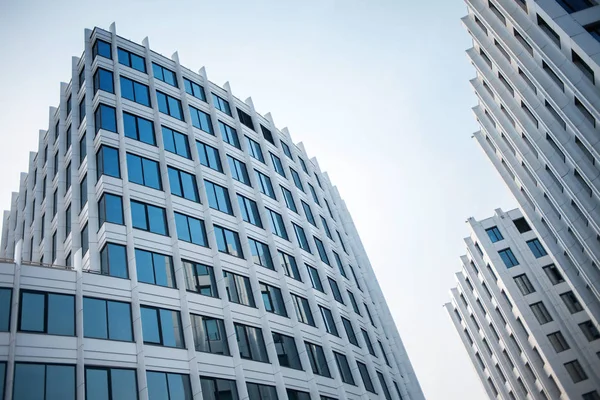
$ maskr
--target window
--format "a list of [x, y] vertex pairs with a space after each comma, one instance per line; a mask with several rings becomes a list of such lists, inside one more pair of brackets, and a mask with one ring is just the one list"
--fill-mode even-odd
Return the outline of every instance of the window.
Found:
[[273, 153], [269, 153], [275, 170], [278, 174], [285, 178], [286, 177], [284, 169], [280, 159], [275, 155]]
[[299, 272], [295, 258], [281, 251], [278, 251], [280, 263], [284, 271], [285, 275], [297, 280], [301, 282], [301, 277]]
[[342, 304], [344, 304], [344, 302], [339, 289], [338, 285], [336, 281], [329, 277], [328, 278], [329, 284], [332, 291], [333, 296], [336, 301]]
[[289, 240], [285, 226], [282, 216], [278, 213], [267, 208], [266, 210], [269, 215], [269, 219], [270, 223], [271, 231], [274, 235], [278, 236], [286, 240]]
[[544, 256], [548, 254], [547, 253], [542, 245], [538, 239], [534, 239], [526, 242], [532, 252], [536, 258], [539, 258]]
[[582, 113], [585, 118], [591, 125], [595, 127], [596, 126], [596, 122], [594, 117], [584, 104], [576, 97], [574, 97], [574, 103], [578, 110]]
[[85, 131], [83, 135], [81, 138], [79, 143], [80, 157], [80, 164], [82, 164], [84, 159], [86, 158], [87, 152], [86, 136]]
[[353, 328], [351, 321], [343, 317], [341, 317], [342, 322], [347, 336], [350, 343], [358, 347], [360, 347]]
[[202, 111], [195, 108], [196, 107], [189, 106], [189, 110], [191, 115], [192, 121], [192, 126], [212, 135], [214, 135], [210, 115]]
[[251, 238], [249, 238], [249, 243], [251, 250], [254, 263], [262, 266], [269, 269], [274, 270], [274, 268], [271, 255], [267, 244], [261, 242]]
[[169, 235], [166, 217], [166, 213], [164, 208], [159, 207], [131, 200], [131, 211], [133, 228], [147, 231], [158, 234], [167, 236]]
[[321, 261], [328, 265], [330, 265], [330, 264], [323, 242], [319, 239], [313, 236]]
[[600, 393], [599, 395], [597, 391], [591, 391], [593, 392], [589, 392], [582, 395], [582, 399], [585, 400], [600, 400]]
[[184, 341], [180, 315], [179, 311], [158, 308], [146, 306], [141, 306], [141, 313], [143, 337], [144, 343], [164, 346], [169, 347], [184, 348]]
[[600, 41], [600, 25], [596, 23], [595, 24], [589, 25], [584, 28], [589, 32], [592, 37], [598, 41]]
[[384, 377], [382, 373], [378, 371], [376, 371], [380, 384], [384, 392], [384, 397], [385, 395], [386, 400], [391, 400], [392, 398], [388, 388]]
[[553, 321], [552, 317], [551, 316], [545, 306], [542, 302], [536, 302], [538, 303], [531, 304], [530, 307], [533, 313], [540, 324], [541, 325]]
[[261, 130], [264, 138], [273, 145], [276, 146], [273, 136], [270, 130], [261, 125]]
[[213, 102], [216, 109], [230, 116], [232, 116], [230, 106], [228, 102], [219, 96], [213, 93], [212, 94]]
[[191, 261], [182, 260], [186, 278], [186, 289], [189, 291], [193, 291], [206, 296], [218, 298], [218, 292], [213, 268], [202, 264]]
[[219, 129], [221, 133], [223, 141], [235, 147], [236, 148], [241, 149], [241, 147], [236, 130], [228, 125], [218, 120]]
[[[296, 205], [294, 201], [292, 193], [286, 188], [282, 186], [280, 186], [280, 187], [282, 191], [283, 195], [287, 208], [291, 210], [296, 213], [298, 213]], [[304, 206], [304, 204], [306, 203], [302, 202]]]
[[344, 354], [339, 353], [333, 352], [338, 369], [339, 373], [343, 382], [355, 386], [355, 382], [353, 378], [351, 370], [346, 357]]
[[344, 242], [340, 233], [336, 230], [337, 235], [339, 239], [341, 245], [343, 249], [346, 254], [349, 254], [345, 246]]
[[123, 76], [120, 77], [121, 91], [121, 97], [135, 102], [142, 105], [149, 107], [151, 106], [149, 92], [149, 87], [136, 81], [127, 78]]
[[[123, 225], [124, 223], [123, 212], [122, 197], [107, 193], [104, 193], [100, 199], [98, 204], [99, 212], [99, 226], [102, 226], [105, 222]], [[71, 215], [67, 214], [67, 218], [70, 224], [70, 216]]]
[[111, 176], [116, 178], [120, 178], [119, 158], [118, 149], [102, 145], [99, 149], [96, 155], [97, 177], [99, 180], [101, 175]]
[[219, 379], [210, 377], [201, 376], [200, 378], [202, 391], [202, 395], [205, 400], [239, 400], [236, 385], [236, 381], [234, 380]]
[[13, 394], [13, 399], [32, 400], [44, 399], [49, 400], [76, 400], [75, 366], [63, 364], [49, 364], [25, 363], [15, 362]]
[[564, 92], [564, 84], [563, 82], [554, 71], [546, 62], [542, 60], [542, 65], [544, 70], [550, 77], [559, 88]]
[[361, 331], [368, 350], [371, 355], [375, 357], [377, 357], [371, 341], [367, 331], [366, 330], [361, 328]]
[[254, 130], [254, 125], [251, 116], [238, 108], [237, 107], [237, 111], [240, 122], [244, 125], [253, 130]]
[[262, 332], [262, 329], [237, 323], [234, 323], [235, 330], [241, 358], [268, 363], [269, 361]]
[[307, 299], [299, 296], [292, 293], [291, 295], [293, 300], [297, 316], [299, 321], [312, 326], [316, 326], [315, 323], [310, 306]]
[[[333, 238], [330, 230], [327, 223], [326, 219], [322, 216], [320, 216], [321, 222], [324, 229], [328, 238], [333, 241]], [[343, 270], [343, 267], [340, 269]], [[339, 264], [338, 265], [339, 267]]]
[[85, 367], [85, 383], [86, 399], [111, 399], [115, 400], [120, 399], [127, 399], [138, 400], [138, 389], [135, 369], [127, 369], [103, 367]]
[[214, 231], [216, 238], [218, 250], [223, 253], [229, 254], [235, 257], [244, 258], [242, 248], [240, 242], [238, 233], [222, 227], [214, 225]]
[[548, 25], [544, 19], [543, 19], [538, 15], [537, 14], [537, 19], [538, 25], [543, 32], [548, 36], [550, 40], [556, 44], [559, 48], [561, 47], [560, 38], [558, 34]]
[[274, 386], [263, 385], [249, 382], [247, 384], [247, 388], [249, 396], [249, 399], [256, 400], [277, 400], [277, 396], [276, 389]]
[[221, 211], [230, 215], [233, 215], [233, 212], [227, 188], [221, 186], [209, 181], [205, 180], [204, 185], [206, 190], [208, 201], [209, 206], [214, 209]]
[[86, 101], [85, 94], [84, 96], [79, 104], [79, 122], [81, 126], [81, 124], [86, 115]]
[[312, 370], [314, 374], [327, 377], [331, 377], [330, 371], [327, 362], [323, 349], [321, 346], [309, 342], [305, 342], [306, 349], [309, 359]]
[[196, 83], [184, 77], [183, 80], [186, 93], [187, 93], [205, 102], [206, 102], [206, 98], [204, 88]]
[[294, 169], [290, 167], [290, 171], [292, 175], [292, 176], [295, 186], [303, 192], [304, 192], [304, 189], [299, 175]]
[[330, 310], [329, 309], [322, 306], [319, 306], [320, 311], [323, 319], [326, 330], [329, 333], [336, 336], [340, 336], [339, 335], [334, 319], [334, 318]]
[[504, 16], [492, 2], [488, 1], [488, 4], [490, 9], [505, 26], [506, 24], [506, 19]]
[[498, 252], [503, 261], [507, 268], [511, 268], [519, 264], [511, 249], [507, 248], [502, 250]]
[[139, 71], [145, 73], [146, 73], [146, 66], [144, 57], [137, 55], [126, 50], [118, 47], [118, 62], [121, 64]]
[[318, 270], [313, 267], [312, 267], [307, 264], [305, 264], [307, 268], [308, 274], [312, 284], [312, 287], [317, 290], [321, 292], [325, 293], [320, 278], [318, 271]]
[[570, 348], [570, 347], [566, 341], [566, 340], [560, 331], [558, 331], [547, 335], [548, 339], [557, 353], [559, 353], [566, 350]]
[[543, 267], [544, 271], [553, 285], [556, 285], [560, 283], [564, 282], [564, 278], [563, 278], [561, 273], [560, 272], [554, 264], [550, 264], [549, 266]]
[[348, 295], [350, 299], [351, 304], [353, 309], [356, 314], [361, 315], [357, 302], [354, 295], [351, 291], [347, 290]]
[[332, 251], [333, 254], [337, 265], [341, 275], [345, 278], [348, 279], [348, 277], [345, 270], [340, 257], [335, 251]]
[[[12, 298], [12, 290], [8, 288], [0, 288], [0, 332], [10, 332], [10, 322]], [[4, 376], [1, 372], [0, 374], [0, 378]], [[0, 390], [0, 395], [4, 392]]]
[[513, 33], [515, 37], [527, 51], [533, 58], [533, 49], [526, 39], [515, 29], [513, 27]]
[[590, 7], [594, 6], [596, 4], [588, 0], [557, 0], [558, 4], [562, 6], [568, 13], [572, 13], [583, 10]]
[[279, 362], [281, 366], [299, 370], [302, 370], [302, 367], [295, 341], [294, 337], [287, 336], [279, 333], [273, 332], [272, 335]]
[[178, 239], [205, 247], [208, 247], [208, 244], [204, 221], [199, 219], [175, 212], [175, 219]]
[[176, 196], [184, 198], [198, 203], [200, 202], [198, 194], [196, 179], [195, 175], [173, 168], [169, 166], [168, 171], [171, 193]]
[[115, 108], [103, 104], [99, 104], [94, 113], [96, 133], [101, 129], [117, 133], [116, 116], [116, 112]]
[[594, 72], [591, 68], [576, 52], [572, 50], [572, 59], [574, 64], [582, 71], [583, 75], [590, 79], [592, 83], [595, 83], [595, 79]]
[[286, 393], [288, 398], [288, 400], [311, 400], [310, 393], [291, 389], [290, 389], [286, 389]]
[[19, 331], [24, 332], [39, 333], [55, 335], [75, 336], [75, 297], [71, 295], [21, 290], [20, 293], [19, 326]]
[[251, 184], [245, 163], [242, 162], [234, 158], [229, 155], [227, 155], [229, 166], [232, 174], [232, 178], [249, 186], [251, 186]]
[[313, 215], [309, 205], [303, 201], [301, 199], [301, 202], [304, 212], [309, 223], [316, 227], [316, 222]]
[[2, 396], [3, 399], [4, 397], [5, 386], [6, 368], [6, 362], [0, 362], [0, 392]]
[[287, 317], [287, 314], [283, 298], [282, 297], [281, 290], [278, 288], [261, 282], [260, 285], [263, 302], [265, 306], [266, 311], [272, 313], [286, 317]]
[[87, 297], [83, 297], [83, 319], [84, 337], [100, 339], [116, 340], [121, 341], [133, 341], [131, 307], [129, 303]]
[[378, 341], [378, 344], [382, 355], [387, 365], [391, 367], [391, 365], [384, 349], [383, 345], [381, 341]]
[[366, 303], [363, 303], [365, 309], [370, 322], [375, 328], [376, 326], [373, 319], [369, 309]]
[[176, 77], [174, 72], [160, 65], [153, 62], [152, 65], [153, 74], [155, 78], [167, 83], [172, 86], [177, 87]]
[[230, 351], [228, 345], [224, 321], [220, 319], [204, 316], [190, 314], [194, 337], [195, 350], [201, 352], [230, 356]]
[[135, 256], [138, 281], [141, 282], [167, 287], [176, 288], [176, 284], [172, 257], [170, 256], [139, 249], [135, 249]]
[[149, 399], [158, 398], [168, 400], [191, 400], [193, 399], [189, 375], [150, 371], [146, 372], [148, 387], [147, 387]]
[[535, 289], [527, 277], [525, 273], [520, 275], [516, 276], [515, 275], [514, 280], [517, 286], [521, 292], [524, 296], [535, 292]]
[[102, 68], [98, 68], [94, 74], [93, 78], [94, 90], [94, 94], [99, 90], [114, 94], [114, 89], [113, 72]]
[[89, 249], [89, 241], [88, 228], [88, 224], [86, 223], [82, 230], [80, 234], [81, 238], [81, 244], [82, 254], [84, 257], [87, 253]]
[[106, 58], [111, 59], [112, 59], [111, 49], [111, 45], [107, 42], [100, 39], [97, 39], [94, 44], [92, 49], [92, 53], [93, 57], [94, 58], [99, 55]]
[[487, 233], [492, 243], [494, 243], [500, 241], [504, 239], [498, 228], [495, 225], [494, 227], [487, 229], [486, 228], [486, 233]]
[[567, 371], [572, 379], [574, 383], [577, 383], [588, 379], [588, 377], [580, 364], [577, 359], [572, 361], [564, 364]]
[[276, 200], [275, 192], [274, 191], [270, 178], [264, 174], [255, 169], [255, 174], [259, 187], [260, 192]]
[[246, 137], [249, 154], [254, 158], [263, 163], [265, 162], [263, 154], [259, 143], [255, 141], [247, 136]]
[[362, 289], [360, 285], [359, 281], [356, 274], [355, 273], [354, 269], [350, 264], [349, 267], [353, 277], [358, 289], [361, 291], [362, 291]]
[[131, 182], [159, 190], [162, 190], [159, 166], [158, 162], [145, 158], [129, 153], [127, 153], [127, 164], [129, 180]]
[[180, 100], [161, 92], [157, 90], [156, 93], [158, 104], [158, 108], [160, 112], [175, 118], [183, 121], [183, 111], [182, 106]]
[[128, 279], [128, 270], [126, 250], [125, 246], [112, 243], [107, 243], [100, 252], [101, 264], [101, 274], [110, 276]]
[[[187, 136], [164, 126], [162, 126], [162, 133], [165, 150], [191, 160], [191, 158]], [[126, 137], [127, 135], [127, 128], [126, 130]]]
[[242, 216], [242, 218], [244, 221], [259, 227], [262, 228], [262, 223], [256, 202], [241, 195], [237, 193], [238, 202]]
[[[198, 141], [196, 141], [196, 145], [200, 160], [200, 162], [202, 165], [222, 173], [223, 171], [221, 161], [219, 155], [218, 149]], [[232, 169], [232, 174], [234, 173]]]
[[579, 326], [589, 342], [599, 339], [600, 339], [600, 333], [596, 327], [592, 322], [593, 321], [589, 320], [579, 324]]
[[581, 304], [578, 300], [574, 293], [571, 291], [566, 292], [560, 295], [561, 298], [565, 304], [565, 305], [569, 310], [571, 314], [574, 314], [583, 310], [583, 308]]

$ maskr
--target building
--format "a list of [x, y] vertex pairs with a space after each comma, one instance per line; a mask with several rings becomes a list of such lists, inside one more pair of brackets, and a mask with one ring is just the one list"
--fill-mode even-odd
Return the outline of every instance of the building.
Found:
[[452, 302], [445, 305], [483, 385], [490, 399], [571, 399], [600, 400], [600, 334], [592, 317], [582, 304], [562, 271], [550, 248], [546, 248], [518, 209], [504, 212], [498, 208], [493, 217], [478, 221], [472, 218], [467, 220], [471, 233], [465, 240], [468, 254], [461, 256], [462, 270], [456, 274], [457, 287], [451, 290]]
[[59, 107], [50, 109], [48, 130], [39, 133], [39, 152], [30, 154], [29, 172], [22, 174], [19, 192], [13, 194], [11, 211], [5, 213], [2, 233], [0, 279], [0, 373], [5, 398], [60, 400], [92, 398], [133, 399], [320, 399], [425, 399], [345, 204], [314, 158], [309, 160], [303, 145], [294, 145], [287, 130], [277, 130], [270, 115], [258, 115], [250, 99], [243, 102], [233, 96], [229, 83], [221, 87], [209, 82], [204, 68], [197, 74], [179, 65], [177, 54], [169, 59], [151, 51], [147, 38], [141, 46], [116, 35], [114, 24], [109, 32], [98, 28], [86, 31], [83, 57], [73, 59], [72, 81], [61, 86]]

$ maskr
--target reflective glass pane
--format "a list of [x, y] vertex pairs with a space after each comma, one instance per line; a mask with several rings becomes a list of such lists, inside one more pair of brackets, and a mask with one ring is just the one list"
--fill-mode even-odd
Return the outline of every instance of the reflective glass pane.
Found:
[[133, 400], [138, 399], [137, 390], [136, 371], [127, 369], [117, 369], [113, 368], [111, 371], [111, 388], [112, 400]]
[[86, 337], [104, 339], [108, 339], [108, 331], [106, 309], [106, 301], [102, 300], [84, 297], [83, 300], [84, 335]]
[[4, 288], [0, 288], [0, 331], [9, 331], [10, 321], [11, 301], [11, 297], [12, 290]]
[[71, 336], [75, 335], [75, 317], [74, 312], [75, 300], [74, 296], [68, 295], [48, 294], [48, 322], [47, 331], [49, 334], [66, 335]]
[[191, 237], [192, 243], [198, 244], [203, 246], [207, 246], [206, 235], [203, 222], [197, 219], [189, 218], [189, 226]]
[[107, 302], [108, 309], [108, 319], [109, 335], [110, 339], [114, 340], [133, 341], [132, 328], [131, 309], [130, 304], [121, 302], [109, 301]]
[[108, 253], [109, 261], [110, 275], [113, 276], [123, 278], [128, 278], [127, 260], [126, 251], [126, 247], [121, 245], [112, 244], [108, 244]]
[[146, 159], [142, 159], [144, 177], [144, 181], [146, 186], [154, 188], [158, 190], [162, 189], [160, 178], [159, 166], [157, 162], [150, 160]]
[[158, 234], [167, 235], [167, 227], [165, 217], [165, 213], [164, 209], [157, 207], [152, 206], [148, 206], [148, 218], [150, 222], [150, 231]]
[[23, 292], [21, 299], [20, 330], [40, 332], [44, 332], [45, 324], [45, 295], [40, 293], [35, 293]]
[[178, 312], [174, 311], [161, 309], [160, 312], [160, 318], [162, 331], [163, 345], [170, 347], [183, 347], [183, 339], [181, 329], [180, 317]]
[[160, 335], [158, 321], [158, 317], [157, 310], [151, 308], [141, 307], [141, 312], [143, 335], [143, 340], [147, 343], [160, 344]]
[[168, 374], [167, 377], [169, 387], [170, 399], [168, 400], [192, 400], [193, 397], [191, 391], [190, 380], [189, 375], [177, 374]]
[[127, 154], [127, 160], [128, 178], [130, 182], [132, 182], [143, 185], [144, 181], [142, 165], [142, 159], [139, 157], [131, 154]]
[[142, 118], [138, 118], [138, 126], [139, 140], [143, 142], [148, 144], [155, 145], [156, 143], [154, 134], [154, 130], [153, 123], [150, 121]]
[[75, 400], [76, 397], [75, 392], [75, 367], [68, 365], [46, 365], [46, 395], [45, 400]]
[[165, 373], [157, 372], [147, 371], [148, 396], [149, 400], [169, 400], [169, 392], [167, 384], [167, 377]]
[[138, 281], [148, 283], [154, 284], [154, 276], [152, 260], [152, 253], [137, 249], [135, 250], [136, 270], [137, 268]]
[[109, 400], [108, 371], [104, 369], [100, 369], [86, 368], [85, 375], [86, 379], [85, 383], [86, 395], [86, 400]]
[[13, 390], [13, 398], [21, 400], [37, 400], [44, 399], [45, 381], [45, 364], [34, 364], [16, 363], [15, 366], [14, 385]]

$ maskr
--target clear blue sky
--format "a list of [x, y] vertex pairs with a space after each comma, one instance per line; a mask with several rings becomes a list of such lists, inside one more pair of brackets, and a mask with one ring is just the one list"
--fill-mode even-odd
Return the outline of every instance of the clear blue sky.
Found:
[[28, 152], [37, 148], [38, 130], [48, 128], [48, 105], [57, 106], [60, 82], [70, 80], [71, 57], [83, 53], [84, 28], [106, 28], [115, 20], [118, 34], [139, 43], [148, 35], [152, 49], [167, 56], [178, 50], [182, 64], [193, 70], [206, 66], [209, 79], [219, 84], [229, 81], [235, 96], [244, 99], [251, 95], [259, 113], [271, 112], [278, 128], [288, 127], [294, 140], [304, 142], [310, 156], [316, 156], [346, 200], [376, 272], [426, 397], [432, 400], [474, 400], [486, 397], [443, 306], [465, 250], [462, 240], [468, 233], [465, 221], [468, 217], [486, 218], [498, 207], [508, 209], [516, 205], [497, 173], [470, 135], [478, 128], [470, 110], [477, 102], [468, 82], [476, 74], [463, 52], [472, 44], [460, 21], [467, 8], [461, 0], [409, 1], [405, 0], [347, 1], [308, 0], [303, 2], [259, 1], [61, 1], [6, 0], [0, 3], [0, 55], [0, 130], [3, 139], [0, 148], [0, 208], [9, 208], [11, 191], [18, 189], [19, 172], [27, 169]]

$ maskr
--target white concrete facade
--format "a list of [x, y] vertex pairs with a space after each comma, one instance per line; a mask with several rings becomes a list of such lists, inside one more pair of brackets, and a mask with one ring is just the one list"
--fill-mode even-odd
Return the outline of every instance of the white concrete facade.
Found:
[[[600, 340], [589, 340], [579, 324], [595, 321], [581, 303], [573, 305], [568, 303], [574, 290], [567, 279], [558, 279], [552, 266], [561, 269], [552, 251], [555, 247], [536, 247], [537, 235], [524, 220], [520, 210], [503, 211], [498, 209], [493, 217], [479, 221], [469, 218], [470, 237], [465, 238], [467, 254], [461, 257], [462, 270], [456, 274], [457, 287], [451, 290], [452, 301], [445, 306], [490, 399], [597, 399], [600, 392]], [[574, 379], [569, 372], [575, 359], [586, 375]], [[500, 253], [509, 248], [516, 261], [506, 264]], [[541, 303], [549, 315], [548, 319], [538, 320], [537, 311]], [[566, 345], [556, 348], [554, 338], [561, 337]]]
[[[220, 398], [203, 393], [200, 376], [235, 380], [239, 399], [258, 399], [247, 389], [247, 382], [275, 387], [278, 399], [287, 399], [290, 390], [300, 391], [298, 399], [425, 399], [345, 203], [315, 159], [309, 159], [302, 144], [294, 145], [287, 129], [277, 130], [270, 114], [258, 115], [250, 98], [243, 102], [233, 96], [229, 83], [220, 87], [209, 81], [204, 67], [197, 74], [181, 66], [175, 53], [171, 60], [151, 51], [147, 38], [141, 46], [118, 36], [114, 24], [109, 31], [97, 28], [85, 31], [85, 50], [82, 57], [73, 59], [72, 81], [61, 86], [60, 107], [50, 109], [48, 130], [39, 132], [39, 153], [31, 153], [29, 173], [22, 173], [19, 192], [13, 194], [11, 210], [4, 213], [1, 251], [0, 288], [12, 288], [9, 330], [0, 334], [0, 363], [5, 366], [4, 399], [12, 399], [15, 383], [15, 364], [26, 362], [76, 365], [76, 399], [85, 399], [85, 372], [88, 365], [135, 369], [138, 399], [145, 400], [151, 395], [146, 371], [158, 371], [188, 375], [191, 388], [188, 399]], [[20, 293], [23, 289], [75, 295], [76, 334], [71, 336], [26, 333], [20, 331]], [[85, 297], [121, 301], [131, 305], [133, 340], [128, 342], [84, 337]], [[140, 305], [179, 311], [185, 345], [179, 348], [145, 344]], [[223, 319], [231, 356], [196, 351], [192, 314]], [[139, 282], [136, 250], [152, 251], [172, 258], [174, 282], [168, 287]], [[269, 363], [241, 358], [234, 322], [262, 329]], [[219, 297], [208, 297], [186, 289], [187, 276], [182, 260], [189, 260], [213, 267]], [[136, 229], [130, 205], [134, 200], [165, 209], [167, 235]], [[132, 183], [126, 154], [131, 153], [158, 162], [162, 191]], [[175, 211], [204, 221], [207, 247], [177, 239], [181, 228], [176, 224]], [[247, 277], [257, 307], [248, 307], [229, 300], [224, 271]], [[125, 136], [124, 111], [153, 122], [155, 146]], [[126, 247], [128, 279], [111, 276], [100, 252], [110, 243]], [[272, 332], [294, 337], [302, 369], [281, 367]], [[192, 175], [197, 187], [198, 202], [174, 195], [169, 166]], [[99, 202], [105, 192], [122, 197], [123, 224], [99, 221]], [[233, 215], [210, 208], [205, 179], [228, 189]], [[97, 171], [97, 153], [103, 145], [118, 150], [119, 178]], [[238, 233], [243, 258], [219, 250], [214, 225]], [[184, 134], [190, 154], [188, 158], [166, 151], [161, 125]], [[122, 77], [147, 85], [151, 108], [123, 97]], [[288, 317], [266, 311], [261, 284], [279, 287]], [[304, 341], [322, 346], [331, 377], [314, 374]], [[116, 109], [116, 133], [101, 128], [96, 135], [98, 118], [93, 118], [100, 103]], [[236, 193], [254, 201], [264, 229], [244, 221]], [[196, 146], [198, 141], [217, 149], [222, 173], [203, 165]], [[159, 109], [158, 91], [181, 101], [182, 119], [173, 118]], [[259, 265], [248, 237], [267, 245], [274, 264], [274, 270]], [[99, 67], [112, 72], [115, 93], [94, 89], [94, 76]], [[300, 322], [292, 294], [307, 298], [316, 326]], [[120, 63], [119, 48], [144, 58], [145, 73]], [[246, 164], [250, 185], [244, 184], [233, 177], [227, 155]], [[295, 258], [301, 280], [287, 276], [277, 254], [281, 251]], [[345, 353], [355, 385], [343, 382], [333, 352]], [[275, 234], [267, 208], [281, 215], [289, 241]], [[219, 121], [238, 131], [239, 149], [226, 142], [219, 127]], [[175, 73], [176, 85], [169, 84], [155, 77], [153, 62]], [[328, 333], [319, 306], [330, 308], [339, 336]], [[184, 78], [204, 88], [205, 101], [186, 93]], [[261, 193], [261, 183], [254, 169], [270, 179], [276, 198]], [[111, 58], [93, 54], [92, 48], [98, 39], [110, 44]], [[324, 291], [314, 290], [305, 263], [317, 269]], [[304, 229], [311, 252], [301, 249], [293, 224]], [[206, 114], [201, 130], [192, 125], [192, 107]], [[246, 136], [256, 142], [264, 156], [264, 163], [252, 156]], [[298, 212], [289, 210], [280, 186], [290, 191]], [[352, 324], [358, 345], [351, 345], [342, 318]], [[216, 107], [212, 93], [229, 103], [230, 114]], [[365, 365], [373, 387], [366, 387], [357, 363]], [[269, 152], [279, 157], [286, 176], [277, 173]], [[335, 300], [330, 280], [337, 282], [343, 303]], [[254, 129], [241, 122], [237, 108], [249, 116]], [[309, 205], [316, 223], [309, 223], [301, 202]], [[330, 266], [324, 262], [313, 236], [321, 241]], [[290, 168], [297, 170], [303, 191], [293, 181]], [[289, 145], [291, 158], [284, 153], [281, 142]], [[88, 201], [80, 208], [83, 189]], [[357, 308], [352, 307], [351, 293], [356, 300]], [[88, 239], [81, 235], [87, 226]], [[274, 137], [269, 141], [264, 128]], [[365, 341], [368, 336], [374, 351]], [[90, 248], [83, 254], [82, 245]]]

